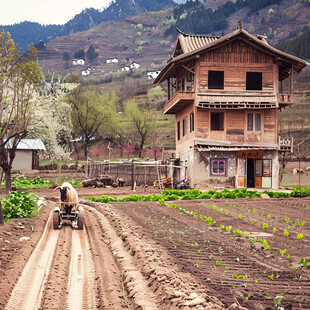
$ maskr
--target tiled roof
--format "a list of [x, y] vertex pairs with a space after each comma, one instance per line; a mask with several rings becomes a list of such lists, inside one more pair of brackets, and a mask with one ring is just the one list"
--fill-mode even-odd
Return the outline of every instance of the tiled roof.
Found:
[[220, 38], [222, 37], [218, 36], [214, 36], [198, 35], [193, 35], [185, 34], [179, 30], [177, 31], [181, 34], [179, 36], [179, 40], [183, 53], [191, 52], [209, 44], [215, 41]]
[[299, 58], [281, 51], [269, 45], [267, 41], [261, 36], [256, 37], [250, 34], [240, 26], [235, 31], [222, 37], [195, 35], [188, 35], [179, 30], [177, 31], [180, 33], [176, 47], [173, 56], [162, 70], [153, 83], [156, 84], [160, 83], [174, 73], [179, 64], [192, 58], [201, 53], [209, 51], [218, 47], [236, 38], [241, 38], [247, 41], [276, 58], [280, 58], [289, 65], [292, 64], [294, 71], [299, 72], [302, 68], [306, 66], [306, 62]]

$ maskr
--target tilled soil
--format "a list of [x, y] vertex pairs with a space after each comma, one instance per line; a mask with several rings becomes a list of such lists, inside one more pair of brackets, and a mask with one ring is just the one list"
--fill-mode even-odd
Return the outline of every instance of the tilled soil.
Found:
[[[299, 261], [310, 262], [310, 199], [259, 199], [175, 201], [164, 206], [156, 202], [118, 203], [104, 204], [81, 200], [85, 213], [85, 230], [79, 231], [66, 224], [59, 230], [53, 230], [51, 220], [52, 210], [58, 195], [51, 190], [41, 190], [36, 193], [47, 198], [47, 204], [36, 218], [19, 220], [14, 220], [0, 229], [0, 309], [195, 309], [265, 309], [271, 307], [276, 296], [285, 296], [281, 304], [294, 309], [310, 309], [310, 269]], [[78, 189], [81, 198], [91, 195], [97, 196], [105, 194], [123, 196], [126, 189], [95, 189]], [[254, 238], [268, 241], [269, 249], [264, 248], [260, 242], [253, 242]], [[212, 227], [206, 219], [211, 218], [215, 223]], [[284, 229], [289, 232], [289, 236], [284, 236]], [[22, 237], [31, 238], [25, 241]]]

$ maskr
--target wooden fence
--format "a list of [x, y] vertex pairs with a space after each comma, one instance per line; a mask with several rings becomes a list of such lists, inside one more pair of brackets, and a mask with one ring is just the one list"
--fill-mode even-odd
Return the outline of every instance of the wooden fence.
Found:
[[105, 175], [109, 175], [114, 179], [120, 178], [124, 179], [126, 185], [131, 185], [132, 187], [134, 183], [136, 186], [145, 185], [152, 186], [156, 180], [164, 176], [166, 177], [170, 177], [178, 181], [179, 181], [180, 169], [186, 169], [186, 166], [178, 166], [174, 165], [170, 162], [160, 163], [162, 162], [137, 162], [133, 161], [129, 162], [100, 162], [97, 161], [93, 162], [88, 162], [85, 166], [85, 173], [88, 178], [95, 178], [99, 176]]

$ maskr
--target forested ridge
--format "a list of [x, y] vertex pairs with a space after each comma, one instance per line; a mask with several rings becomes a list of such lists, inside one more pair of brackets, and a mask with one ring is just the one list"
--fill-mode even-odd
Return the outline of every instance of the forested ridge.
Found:
[[300, 32], [298, 36], [295, 38], [280, 42], [275, 47], [283, 51], [309, 61], [310, 59], [310, 27], [306, 27], [305, 26], [304, 31]]
[[202, 3], [197, 0], [188, 0], [185, 4], [181, 4], [173, 10], [173, 18], [176, 22], [169, 27], [165, 34], [167, 36], [171, 34], [175, 37], [177, 36], [176, 28], [178, 28], [185, 32], [193, 34], [207, 34], [216, 31], [225, 30], [227, 26], [227, 18], [233, 13], [245, 7], [249, 7], [248, 15], [252, 14], [265, 7], [274, 4], [278, 4], [284, 0], [237, 0], [235, 3], [230, 1], [226, 2], [214, 11], [210, 8], [206, 8]]

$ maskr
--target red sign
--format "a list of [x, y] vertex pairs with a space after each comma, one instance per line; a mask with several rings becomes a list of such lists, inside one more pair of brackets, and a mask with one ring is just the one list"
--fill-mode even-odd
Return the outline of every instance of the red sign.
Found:
[[259, 159], [263, 158], [263, 155], [264, 151], [262, 150], [243, 150], [241, 151], [237, 151], [237, 158], [246, 158]]

